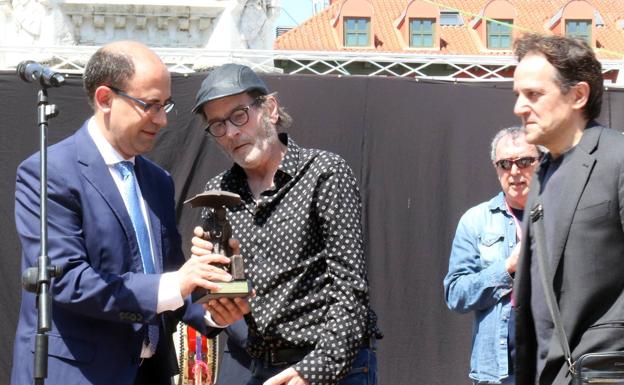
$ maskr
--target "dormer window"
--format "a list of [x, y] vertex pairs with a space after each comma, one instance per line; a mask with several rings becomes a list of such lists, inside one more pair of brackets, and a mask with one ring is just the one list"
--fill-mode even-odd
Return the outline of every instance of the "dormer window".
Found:
[[409, 23], [410, 43], [410, 47], [415, 48], [429, 48], [434, 47], [434, 38], [435, 24], [436, 20], [432, 18], [412, 18]]
[[573, 38], [581, 39], [587, 42], [587, 44], [593, 47], [597, 45], [595, 33], [591, 30], [595, 26], [604, 25], [603, 18], [595, 7], [587, 1], [583, 0], [572, 0], [568, 2], [554, 14], [548, 22], [547, 27], [551, 30], [553, 34]]
[[350, 17], [344, 17], [344, 47], [368, 47], [371, 45], [370, 32], [370, 18]]
[[513, 20], [505, 19], [493, 21], [489, 20], [487, 22], [487, 49], [502, 49], [506, 50], [511, 49], [512, 39], [512, 26]]
[[576, 38], [584, 40], [589, 44], [591, 44], [591, 30], [592, 20], [575, 20], [569, 19], [565, 21], [565, 33], [566, 37], [572, 38]]
[[463, 21], [461, 15], [456, 11], [440, 11], [440, 25], [445, 26], [458, 26], [463, 25]]
[[478, 36], [480, 48], [484, 50], [510, 50], [516, 33], [513, 26], [514, 22], [517, 18], [517, 13], [513, 5], [507, 0], [490, 0], [474, 19], [470, 22], [470, 26], [475, 30]]
[[396, 36], [402, 48], [406, 50], [417, 50], [435, 51], [440, 50], [440, 33], [441, 29], [440, 24], [440, 8], [427, 0], [411, 0], [406, 2], [405, 7], [399, 16], [394, 20], [393, 25], [395, 29]]

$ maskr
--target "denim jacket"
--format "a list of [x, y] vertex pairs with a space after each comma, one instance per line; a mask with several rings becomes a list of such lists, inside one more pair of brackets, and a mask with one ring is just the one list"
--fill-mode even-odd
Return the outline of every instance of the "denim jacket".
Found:
[[473, 332], [470, 378], [476, 381], [496, 383], [509, 376], [508, 353], [508, 323], [512, 310], [510, 298], [514, 280], [505, 269], [505, 261], [516, 244], [516, 227], [514, 219], [507, 209], [502, 192], [489, 201], [480, 204], [468, 210], [461, 218], [453, 241], [449, 264], [449, 270], [444, 280], [445, 297], [447, 305], [450, 309], [462, 313], [474, 311], [475, 317]]

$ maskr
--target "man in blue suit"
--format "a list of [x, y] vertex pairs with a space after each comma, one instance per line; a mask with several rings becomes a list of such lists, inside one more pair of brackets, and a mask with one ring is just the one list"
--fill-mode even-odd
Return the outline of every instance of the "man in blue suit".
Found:
[[[50, 148], [48, 156], [48, 254], [51, 263], [62, 269], [62, 274], [51, 281], [52, 327], [49, 333], [48, 384], [104, 384], [108, 385], [169, 384], [177, 369], [171, 334], [179, 318], [204, 333], [208, 333], [203, 307], [188, 303], [188, 296], [195, 287], [218, 289], [216, 282], [231, 279], [227, 273], [208, 264], [228, 262], [224, 257], [208, 253], [185, 260], [181, 248], [181, 240], [176, 228], [174, 206], [174, 186], [168, 173], [142, 156], [153, 148], [157, 133], [167, 124], [167, 114], [173, 107], [168, 70], [156, 54], [141, 44], [124, 40], [99, 48], [85, 68], [84, 85], [95, 113], [75, 134]], [[21, 163], [17, 172], [15, 213], [17, 229], [22, 246], [22, 269], [35, 266], [40, 250], [39, 153]], [[11, 381], [13, 385], [32, 383], [34, 338], [37, 325], [37, 313], [34, 294], [23, 291], [14, 349], [14, 362]]]

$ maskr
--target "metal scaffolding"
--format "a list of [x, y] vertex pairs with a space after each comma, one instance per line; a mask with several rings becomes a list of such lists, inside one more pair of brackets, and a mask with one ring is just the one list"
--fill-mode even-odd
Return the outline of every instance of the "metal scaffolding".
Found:
[[[516, 62], [513, 56], [479, 56], [403, 53], [339, 52], [315, 51], [249, 50], [217, 50], [178, 48], [158, 48], [154, 48], [172, 72], [187, 73], [202, 71], [226, 62], [237, 62], [247, 64], [255, 70], [263, 72], [278, 72], [290, 74], [313, 74], [318, 75], [406, 77], [444, 81], [479, 82], [511, 81]], [[11, 70], [22, 60], [27, 59], [39, 61], [61, 72], [74, 73], [81, 73], [88, 59], [98, 47], [94, 46], [0, 46], [0, 69]], [[624, 60], [601, 60], [606, 86], [624, 88]]]

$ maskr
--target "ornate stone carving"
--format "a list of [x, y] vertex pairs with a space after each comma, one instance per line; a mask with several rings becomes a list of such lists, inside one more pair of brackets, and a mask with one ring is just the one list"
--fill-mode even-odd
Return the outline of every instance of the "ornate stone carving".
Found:
[[[275, 11], [278, 0], [129, 0], [0, 0], [0, 46], [99, 46], [114, 40], [129, 39], [139, 40], [153, 47], [172, 48], [196, 48], [216, 50], [248, 49], [271, 49], [274, 38]], [[0, 55], [0, 66], [7, 63]]]

